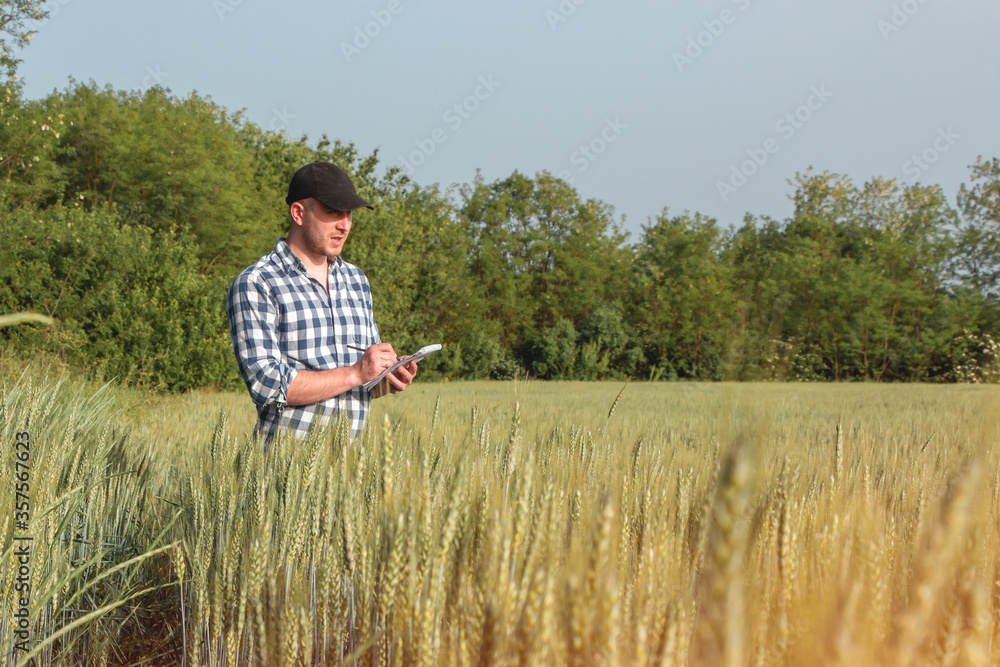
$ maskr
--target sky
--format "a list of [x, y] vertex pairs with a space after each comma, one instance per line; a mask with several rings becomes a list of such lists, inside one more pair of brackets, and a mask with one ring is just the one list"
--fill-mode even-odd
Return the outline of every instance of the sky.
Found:
[[977, 156], [1000, 157], [1000, 4], [994, 0], [847, 0], [836, 2], [737, 0], [647, 2], [582, 0], [434, 3], [418, 0], [365, 0], [351, 3], [259, 0], [52, 0], [18, 71], [30, 100], [67, 87], [72, 79], [134, 91], [161, 84], [180, 97], [195, 91], [267, 128], [316, 141], [322, 134], [354, 144], [363, 155], [377, 150], [382, 166], [399, 165], [421, 185], [470, 183], [479, 169], [486, 181], [546, 170], [569, 181], [582, 196], [610, 203], [634, 241], [657, 215], [700, 212], [727, 226], [741, 224], [746, 213], [783, 220], [792, 214], [790, 178], [809, 169], [847, 175], [859, 186], [874, 177], [941, 186], [952, 202]]

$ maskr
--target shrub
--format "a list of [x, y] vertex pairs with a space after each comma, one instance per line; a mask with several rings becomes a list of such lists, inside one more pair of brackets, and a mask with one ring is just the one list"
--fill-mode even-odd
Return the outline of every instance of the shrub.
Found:
[[145, 226], [124, 224], [115, 210], [103, 209], [92, 212], [57, 205], [45, 211], [23, 209], [12, 214], [0, 231], [0, 286], [0, 312], [36, 311], [57, 319], [56, 327], [47, 330], [28, 326], [0, 331], [5, 343], [22, 352], [46, 350], [58, 353], [63, 359], [92, 368], [99, 375], [170, 390], [180, 390], [207, 385], [238, 387], [238, 377], [229, 339], [225, 311], [226, 280], [199, 274], [192, 236], [183, 231], [174, 234], [154, 232]]

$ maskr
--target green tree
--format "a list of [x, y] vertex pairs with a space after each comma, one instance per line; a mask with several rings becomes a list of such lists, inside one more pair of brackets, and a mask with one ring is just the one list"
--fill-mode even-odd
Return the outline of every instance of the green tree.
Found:
[[240, 117], [195, 94], [179, 101], [158, 87], [144, 92], [119, 92], [90, 85], [73, 85], [65, 92], [51, 95], [42, 104], [50, 114], [64, 114], [68, 127], [61, 135], [56, 159], [59, 169], [59, 191], [42, 204], [78, 203], [89, 210], [109, 206], [121, 211], [128, 223], [146, 226], [159, 234], [171, 234], [186, 226], [195, 235], [200, 266], [206, 271], [227, 274], [254, 261], [278, 225], [268, 222], [268, 209], [256, 186], [253, 155], [239, 139]]
[[[452, 206], [436, 187], [424, 188], [410, 185], [379, 199], [375, 211], [359, 210], [344, 257], [363, 269], [371, 281], [376, 315], [383, 341], [391, 342], [401, 354], [432, 342], [445, 343], [444, 351], [428, 359], [423, 365], [424, 372], [433, 371], [450, 376], [466, 371], [474, 372], [479, 359], [475, 351], [482, 346], [482, 338], [490, 328], [484, 325], [485, 303], [470, 277], [467, 262], [469, 242], [465, 229], [453, 214]], [[488, 374], [492, 367], [488, 366], [481, 372]], [[488, 354], [494, 361], [497, 354]]]
[[487, 317], [500, 328], [503, 348], [515, 352], [525, 367], [532, 367], [539, 350], [545, 348], [541, 335], [563, 319], [575, 327], [602, 303], [623, 300], [629, 254], [623, 245], [627, 238], [613, 218], [613, 209], [602, 202], [582, 199], [570, 185], [546, 172], [541, 172], [533, 179], [515, 172], [507, 178], [486, 184], [480, 176], [461, 190], [460, 216], [468, 230], [471, 246], [469, 261], [472, 276], [479, 286], [487, 306]]
[[723, 248], [723, 238], [715, 220], [696, 213], [670, 217], [665, 209], [651, 225], [644, 226], [643, 235], [636, 250], [628, 320], [638, 332], [646, 349], [647, 367], [655, 373], [672, 377], [698, 379], [720, 379], [725, 373], [725, 364], [736, 304], [728, 268], [719, 258]]
[[785, 263], [787, 237], [782, 224], [766, 216], [758, 219], [748, 214], [742, 226], [726, 240], [723, 261], [731, 267], [731, 280], [738, 297], [733, 344], [732, 370], [734, 377], [744, 380], [778, 380], [787, 377], [789, 345], [783, 340], [785, 314], [790, 305], [792, 296], [786, 286], [782, 268]]
[[7, 80], [0, 84], [0, 94], [5, 93], [4, 87], [14, 87], [17, 80], [16, 69], [21, 60], [15, 56], [13, 48], [22, 49], [27, 46], [34, 33], [30, 28], [30, 21], [40, 21], [47, 17], [48, 13], [43, 7], [45, 1], [33, 0], [0, 0], [0, 74]]
[[[791, 375], [798, 378], [851, 379], [918, 379], [926, 377], [941, 336], [949, 335], [939, 316], [943, 295], [944, 266], [950, 251], [950, 229], [956, 219], [940, 189], [916, 185], [901, 189], [895, 182], [875, 179], [859, 189], [843, 176], [809, 173], [797, 176], [796, 212], [779, 234], [773, 225], [766, 230], [770, 275], [752, 267], [755, 261], [749, 252], [754, 234], [744, 229], [733, 238], [738, 277], [752, 279], [741, 287], [743, 298], [767, 333], [755, 333], [758, 339], [766, 335], [778, 340]], [[759, 367], [765, 368], [774, 358], [759, 360]], [[759, 307], [760, 300], [770, 304], [769, 311]]]
[[193, 238], [187, 234], [157, 236], [149, 228], [125, 224], [116, 212], [54, 206], [47, 210], [22, 209], [7, 217], [0, 231], [0, 312], [35, 311], [57, 320], [52, 329], [22, 327], [0, 330], [4, 344], [27, 355], [39, 349], [54, 352], [70, 363], [122, 381], [175, 390], [210, 385], [235, 387], [239, 383], [225, 316], [225, 280], [199, 273]]
[[21, 86], [16, 74], [17, 66], [21, 61], [13, 50], [26, 48], [34, 33], [30, 23], [45, 19], [49, 13], [43, 8], [44, 3], [36, 0], [0, 0], [0, 212], [27, 205], [37, 197], [36, 187], [23, 187], [24, 180], [43, 180], [52, 170], [51, 152], [54, 139], [58, 139], [63, 123], [62, 118], [43, 113], [37, 104], [25, 104], [21, 97]]
[[962, 184], [958, 197], [958, 205], [963, 216], [958, 235], [958, 249], [955, 260], [955, 273], [957, 278], [974, 290], [994, 300], [1000, 297], [1000, 159], [994, 158], [987, 160], [979, 157], [971, 168], [971, 184]]
[[571, 377], [578, 353], [577, 342], [578, 334], [571, 321], [564, 318], [559, 318], [550, 326], [546, 327], [536, 339], [536, 352], [534, 366], [535, 373], [539, 376], [554, 379], [563, 379]]
[[634, 375], [643, 363], [642, 344], [631, 332], [625, 321], [622, 303], [613, 302], [600, 304], [581, 322], [579, 329], [579, 341], [580, 349], [576, 366], [576, 375], [578, 379], [593, 380]]

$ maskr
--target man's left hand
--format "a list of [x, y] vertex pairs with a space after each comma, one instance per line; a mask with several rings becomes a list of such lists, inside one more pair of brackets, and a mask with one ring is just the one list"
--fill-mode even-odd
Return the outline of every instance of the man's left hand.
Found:
[[411, 383], [417, 372], [417, 362], [412, 361], [399, 367], [385, 378], [389, 381], [389, 392], [394, 394], [399, 393], [406, 389]]
[[412, 361], [399, 367], [387, 376], [379, 385], [377, 389], [379, 396], [384, 395], [388, 388], [388, 393], [397, 394], [405, 390], [411, 384], [413, 379], [417, 373], [417, 362]]

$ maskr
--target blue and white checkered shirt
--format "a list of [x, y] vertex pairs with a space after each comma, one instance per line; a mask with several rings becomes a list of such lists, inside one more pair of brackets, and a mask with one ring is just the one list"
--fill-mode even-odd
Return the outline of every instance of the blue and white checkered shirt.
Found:
[[306, 438], [312, 425], [325, 425], [342, 413], [350, 417], [353, 438], [360, 434], [369, 409], [370, 393], [360, 386], [331, 399], [304, 406], [287, 406], [287, 389], [299, 370], [323, 370], [349, 366], [357, 362], [364, 353], [346, 348], [348, 344], [364, 349], [381, 341], [373, 313], [370, 286], [362, 270], [337, 257], [329, 263], [329, 295], [318, 280], [311, 277], [282, 236], [273, 250], [237, 276], [227, 294], [227, 310], [231, 335], [240, 372], [258, 411], [258, 430], [270, 441], [279, 428], [290, 430], [298, 438]]

